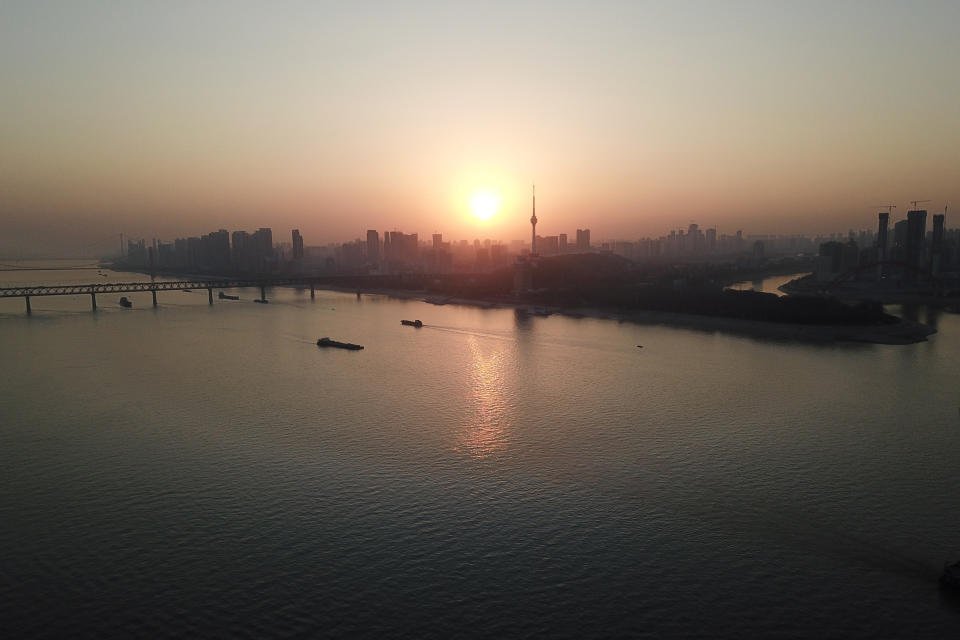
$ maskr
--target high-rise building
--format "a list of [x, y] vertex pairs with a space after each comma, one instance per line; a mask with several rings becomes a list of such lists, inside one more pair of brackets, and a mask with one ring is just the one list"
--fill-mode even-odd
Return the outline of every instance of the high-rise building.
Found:
[[294, 260], [302, 260], [304, 255], [304, 251], [303, 238], [298, 229], [294, 229], [292, 232], [292, 251]]
[[941, 267], [944, 238], [944, 234], [945, 214], [935, 214], [933, 217], [933, 229], [931, 241], [931, 274], [938, 277]]
[[442, 248], [442, 233], [433, 233], [432, 236], [432, 245], [434, 250], [437, 251]]
[[568, 250], [568, 242], [566, 233], [562, 233], [558, 235], [559, 251], [561, 253], [566, 253]]
[[878, 230], [876, 244], [879, 259], [882, 260], [886, 257], [886, 253], [888, 244], [888, 236], [889, 212], [878, 212]]
[[[406, 234], [399, 231], [385, 232], [384, 260], [392, 263], [395, 265], [411, 265], [418, 262], [419, 252], [418, 233]], [[389, 243], [386, 242], [389, 237]]]
[[272, 267], [273, 255], [272, 228], [260, 228], [251, 235], [251, 238], [255, 271], [262, 273], [270, 271]]
[[590, 251], [590, 229], [576, 229], [576, 250], [579, 252], [586, 252]]
[[892, 243], [890, 247], [890, 253], [891, 259], [902, 262], [906, 260], [907, 230], [907, 220], [900, 220], [893, 224], [893, 234]]
[[916, 272], [921, 266], [926, 230], [925, 226], [927, 210], [913, 210], [908, 212], [907, 217], [907, 226], [906, 253], [905, 262], [914, 268], [907, 273], [907, 279], [916, 279]]
[[231, 260], [229, 233], [227, 230], [221, 229], [221, 230], [207, 234], [201, 236], [201, 253], [199, 262], [199, 266], [209, 269], [217, 269], [217, 270], [229, 268]]
[[380, 246], [379, 235], [376, 230], [368, 230], [366, 234], [366, 244], [367, 260], [370, 264], [377, 265], [380, 261]]

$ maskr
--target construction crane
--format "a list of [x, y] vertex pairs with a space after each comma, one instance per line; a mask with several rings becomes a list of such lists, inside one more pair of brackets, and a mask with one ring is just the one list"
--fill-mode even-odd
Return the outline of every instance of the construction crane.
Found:
[[914, 210], [916, 210], [918, 202], [919, 203], [931, 202], [932, 200], [927, 199], [925, 200], [919, 200], [911, 201], [912, 206]]
[[875, 205], [876, 208], [884, 208], [888, 209], [888, 213], [892, 216], [892, 209], [897, 208], [897, 206], [895, 205]]

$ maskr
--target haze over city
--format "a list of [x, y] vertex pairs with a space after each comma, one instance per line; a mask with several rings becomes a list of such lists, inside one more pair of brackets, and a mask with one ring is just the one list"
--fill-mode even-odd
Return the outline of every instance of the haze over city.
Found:
[[[727, 233], [742, 228], [754, 233], [820, 233], [857, 228], [882, 205], [929, 199], [932, 212], [960, 199], [960, 85], [956, 80], [960, 4], [953, 2], [450, 3], [167, 3], [6, 2], [0, 11], [0, 254], [13, 255], [49, 248], [75, 255], [79, 247], [117, 247], [117, 236], [174, 238], [221, 228], [300, 228], [313, 244], [352, 240], [371, 228], [444, 233], [446, 237], [513, 239], [526, 237], [530, 183], [537, 182], [540, 229], [547, 235], [589, 226], [597, 239], [654, 237], [694, 221]], [[496, 202], [481, 216], [472, 204], [479, 196]]]
[[950, 638], [960, 621], [960, 216], [960, 0], [626, 0], [335, 2], [328, 0], [5, 0], [0, 3], [0, 399], [0, 628], [4, 638], [101, 640], [109, 638], [552, 639]]

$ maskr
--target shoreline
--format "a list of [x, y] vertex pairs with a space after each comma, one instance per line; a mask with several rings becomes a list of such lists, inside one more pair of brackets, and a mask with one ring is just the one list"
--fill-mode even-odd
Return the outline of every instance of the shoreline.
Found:
[[[922, 304], [931, 306], [950, 307], [960, 305], [960, 300], [956, 296], [948, 297], [924, 291], [877, 289], [845, 287], [841, 286], [830, 291], [830, 295], [844, 301], [852, 302], [865, 301], [878, 301], [884, 305]], [[794, 279], [777, 288], [786, 295], [805, 296], [820, 295], [816, 285], [811, 285], [802, 279]]]
[[[702, 331], [718, 331], [741, 336], [815, 343], [848, 342], [894, 345], [903, 345], [925, 342], [936, 330], [926, 325], [901, 318], [899, 323], [886, 325], [809, 325], [789, 323], [779, 323], [720, 316], [701, 315], [662, 311], [608, 309], [587, 307], [570, 309], [500, 298], [477, 299], [435, 294], [425, 290], [378, 288], [358, 289], [354, 287], [340, 287], [330, 284], [322, 284], [317, 289], [341, 293], [377, 295], [406, 300], [414, 300], [436, 305], [454, 304], [484, 309], [511, 309], [530, 312], [538, 316], [560, 315], [571, 318], [604, 319], [648, 325], [657, 325]], [[786, 293], [792, 281], [778, 288]], [[168, 277], [183, 274], [164, 274]]]
[[[808, 325], [789, 323], [779, 323], [720, 316], [712, 316], [659, 311], [634, 310], [630, 311], [587, 307], [572, 309], [546, 306], [525, 302], [496, 299], [477, 299], [438, 295], [421, 290], [367, 289], [358, 291], [363, 295], [380, 295], [399, 299], [419, 301], [440, 306], [450, 304], [486, 309], [511, 309], [525, 311], [537, 310], [530, 315], [559, 315], [571, 318], [605, 319], [647, 325], [658, 325], [704, 331], [719, 331], [743, 336], [809, 342], [854, 342], [891, 345], [904, 345], [924, 342], [937, 331], [924, 324], [902, 319], [897, 324], [883, 325]], [[323, 289], [344, 293], [358, 293], [356, 289], [331, 287]]]

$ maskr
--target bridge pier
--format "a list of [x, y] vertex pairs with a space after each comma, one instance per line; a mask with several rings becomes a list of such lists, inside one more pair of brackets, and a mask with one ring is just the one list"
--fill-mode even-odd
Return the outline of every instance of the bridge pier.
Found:
[[158, 305], [157, 298], [157, 294], [156, 290], [152, 290], [152, 300], [153, 306], [155, 309]]
[[28, 316], [32, 314], [31, 305], [29, 296], [25, 296], [26, 309], [26, 313]]
[[261, 301], [265, 302], [266, 300], [265, 287], [261, 285], [260, 289], [261, 295]]
[[95, 294], [96, 293], [92, 292], [90, 293], [91, 297], [91, 305], [92, 311], [96, 311], [97, 310], [97, 306]]
[[212, 288], [208, 288], [208, 301], [211, 306], [213, 303], [213, 295]]
[[310, 287], [310, 296], [312, 300], [315, 299], [315, 285], [312, 281]]

